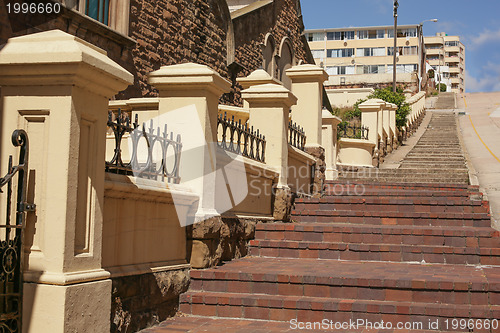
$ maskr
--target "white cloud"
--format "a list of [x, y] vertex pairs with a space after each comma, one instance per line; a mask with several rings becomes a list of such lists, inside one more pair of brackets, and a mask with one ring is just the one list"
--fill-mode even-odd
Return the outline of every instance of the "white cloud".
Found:
[[474, 37], [468, 37], [467, 39], [469, 48], [477, 48], [483, 45], [493, 42], [500, 42], [500, 28], [496, 31], [492, 31], [488, 29], [486, 29], [478, 35]]
[[500, 65], [489, 64], [489, 73], [497, 72], [493, 74], [485, 74], [480, 77], [472, 76], [469, 71], [465, 70], [465, 78], [466, 90], [469, 92], [485, 92], [500, 91]]

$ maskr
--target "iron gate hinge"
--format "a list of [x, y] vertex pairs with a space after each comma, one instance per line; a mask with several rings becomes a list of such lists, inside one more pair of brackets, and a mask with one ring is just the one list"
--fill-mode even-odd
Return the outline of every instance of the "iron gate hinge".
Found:
[[23, 203], [18, 203], [18, 211], [21, 212], [34, 212], [36, 209], [36, 204], [32, 204], [25, 202]]

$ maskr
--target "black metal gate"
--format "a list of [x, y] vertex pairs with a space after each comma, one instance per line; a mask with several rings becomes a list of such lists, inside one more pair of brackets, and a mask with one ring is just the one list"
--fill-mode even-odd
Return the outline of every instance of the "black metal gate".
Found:
[[[23, 234], [25, 226], [25, 212], [35, 210], [35, 205], [26, 203], [26, 193], [27, 183], [29, 146], [27, 133], [23, 130], [18, 129], [13, 132], [12, 137], [13, 146], [20, 147], [19, 162], [18, 166], [13, 166], [12, 156], [9, 157], [8, 172], [6, 176], [0, 179], [0, 192], [5, 194], [6, 200], [6, 206], [2, 205], [5, 210], [5, 219], [0, 216], [0, 332], [21, 332], [22, 318], [22, 291], [23, 283], [22, 279], [23, 261]], [[12, 213], [15, 208], [15, 221], [12, 221], [13, 213]], [[13, 199], [11, 195], [17, 192], [17, 197]], [[17, 182], [14, 182], [14, 178], [17, 173]]]

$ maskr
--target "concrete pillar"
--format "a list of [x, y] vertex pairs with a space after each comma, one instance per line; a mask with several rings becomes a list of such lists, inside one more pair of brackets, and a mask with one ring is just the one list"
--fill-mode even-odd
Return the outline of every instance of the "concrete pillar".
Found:
[[219, 100], [221, 95], [230, 91], [231, 86], [230, 82], [223, 78], [215, 71], [204, 65], [189, 63], [165, 66], [149, 74], [149, 83], [159, 90], [159, 118], [165, 117], [165, 122], [170, 129], [182, 135], [183, 150], [180, 173], [181, 183], [190, 187], [200, 196], [200, 200], [194, 221], [200, 222], [219, 215], [216, 209], [216, 167], [217, 121]]
[[[267, 73], [264, 69], [258, 69], [254, 71], [247, 77], [238, 78], [237, 81], [241, 85], [244, 90], [256, 85], [269, 84], [276, 84], [281, 85], [281, 82]], [[245, 99], [243, 102], [243, 107], [246, 109], [250, 108], [248, 103]]]
[[390, 111], [392, 108], [392, 103], [386, 103], [386, 104], [383, 110], [383, 118], [382, 120], [384, 133], [386, 134], [385, 143], [385, 145], [387, 153], [391, 153], [392, 151], [392, 136], [390, 126]]
[[297, 104], [292, 107], [292, 120], [302, 127], [303, 127], [306, 135], [306, 140], [305, 151], [314, 157], [316, 166], [313, 184], [313, 196], [320, 197], [322, 194], [323, 187], [326, 176], [325, 151], [326, 147], [322, 146], [322, 118], [323, 96], [323, 82], [328, 80], [328, 75], [322, 68], [315, 65], [305, 64], [286, 69], [286, 75], [292, 80], [292, 92], [298, 99]]
[[379, 155], [382, 159], [381, 158], [381, 162], [383, 162], [383, 158], [386, 154], [385, 136], [384, 133], [384, 112], [383, 112], [386, 106], [386, 102], [380, 99], [376, 99], [377, 102], [381, 104], [381, 108], [378, 111], [378, 120], [377, 124], [378, 124], [377, 130], [378, 134], [378, 145]]
[[307, 137], [306, 147], [317, 147], [321, 146], [322, 140], [322, 135], [321, 131], [322, 125], [322, 110], [323, 82], [328, 80], [328, 74], [321, 68], [315, 65], [307, 64], [296, 66], [286, 70], [286, 75], [291, 79], [292, 83], [291, 91], [296, 96], [298, 100], [296, 105], [292, 107], [292, 117], [294, 122], [303, 127]]
[[334, 116], [328, 111], [325, 108], [322, 112], [322, 142], [325, 149], [325, 161], [326, 165], [325, 178], [327, 180], [334, 180], [338, 178], [338, 171], [336, 166], [337, 156], [337, 126], [342, 120], [338, 117]]
[[1, 174], [5, 174], [7, 155], [16, 153], [14, 148], [9, 145], [11, 132], [17, 128], [24, 128], [29, 135], [30, 149], [28, 192], [37, 207], [36, 212], [28, 214], [25, 236], [25, 246], [27, 254], [24, 277], [23, 332], [110, 332], [111, 282], [108, 272], [101, 268], [101, 258], [104, 186], [104, 168], [107, 114], [109, 98], [133, 83], [133, 76], [107, 57], [104, 51], [78, 38], [58, 30], [54, 30], [10, 39], [0, 52], [0, 79], [3, 107], [1, 115]]
[[368, 141], [372, 142], [375, 146], [373, 153], [373, 166], [379, 166], [379, 131], [378, 133], [379, 125], [379, 113], [382, 108], [383, 101], [379, 99], [370, 99], [360, 104], [359, 107], [362, 113], [361, 118], [361, 124], [369, 129], [368, 134]]
[[396, 115], [397, 105], [390, 103], [389, 116], [389, 125], [392, 137], [391, 140], [392, 145], [392, 149], [394, 149], [397, 147], [398, 143], [396, 124]]
[[290, 190], [288, 183], [288, 123], [290, 107], [297, 102], [297, 98], [287, 89], [281, 85], [271, 84], [255, 85], [242, 91], [242, 97], [249, 103], [250, 113], [249, 124], [260, 131], [266, 138], [266, 149], [265, 158], [266, 164], [276, 169], [280, 175], [278, 180], [275, 206], [274, 217], [281, 220], [286, 218], [287, 213], [289, 209], [288, 205]]

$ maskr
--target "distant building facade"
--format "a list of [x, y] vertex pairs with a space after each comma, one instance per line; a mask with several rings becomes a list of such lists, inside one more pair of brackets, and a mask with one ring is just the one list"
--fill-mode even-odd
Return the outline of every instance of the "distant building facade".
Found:
[[441, 32], [431, 37], [425, 37], [424, 41], [426, 52], [426, 61], [435, 71], [441, 77], [437, 77], [437, 82], [439, 82], [447, 84], [449, 90], [458, 93], [465, 93], [465, 47], [461, 41], [459, 36], [448, 36], [445, 32]]
[[[304, 31], [316, 63], [323, 66], [330, 76], [328, 86], [337, 88], [348, 87], [365, 88], [392, 85], [393, 76], [394, 30], [392, 26], [376, 26], [372, 27], [361, 27], [309, 30]], [[411, 85], [418, 91], [418, 86], [425, 71], [424, 54], [423, 42], [421, 36], [421, 25], [403, 25], [398, 27], [397, 34], [397, 63], [396, 68], [398, 84]]]

